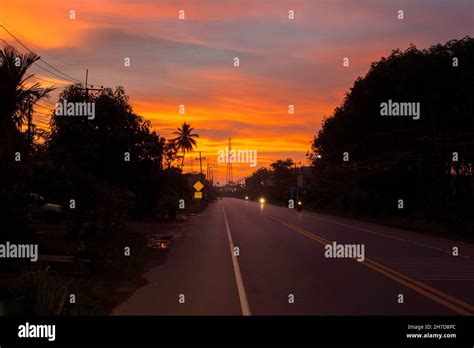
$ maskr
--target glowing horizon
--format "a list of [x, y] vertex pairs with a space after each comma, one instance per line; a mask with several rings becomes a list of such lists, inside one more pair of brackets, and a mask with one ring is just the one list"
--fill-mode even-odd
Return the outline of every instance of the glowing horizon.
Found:
[[[217, 162], [217, 151], [226, 148], [229, 136], [235, 149], [256, 150], [259, 156], [256, 169], [244, 164], [233, 164], [234, 180], [240, 179], [274, 160], [289, 158], [306, 163], [305, 155], [324, 118], [330, 116], [358, 76], [362, 76], [370, 69], [370, 63], [390, 54], [394, 48], [406, 49], [411, 42], [421, 48], [472, 35], [471, 15], [472, 3], [467, 0], [458, 0], [460, 6], [450, 6], [444, 2], [426, 1], [378, 1], [365, 0], [357, 2], [300, 0], [296, 1], [223, 1], [207, 0], [177, 4], [173, 1], [127, 0], [104, 0], [99, 3], [89, 0], [74, 0], [66, 3], [57, 1], [3, 0], [0, 22], [29, 47], [58, 69], [81, 81], [85, 80], [85, 68], [89, 69], [89, 83], [111, 87], [123, 86], [136, 113], [150, 120], [156, 133], [167, 138], [173, 137], [172, 132], [184, 122], [190, 122], [200, 136], [195, 152], [186, 156], [185, 171], [199, 170], [198, 151], [207, 159], [204, 165]], [[38, 78], [60, 84], [69, 82], [36, 67], [31, 70]], [[22, 47], [0, 27], [0, 37], [24, 52]], [[48, 109], [39, 109], [35, 117], [43, 126], [47, 119]], [[45, 103], [47, 107], [54, 107], [61, 85]], [[213, 179], [222, 183], [225, 178], [225, 163]], [[403, 21], [396, 19], [399, 8], [406, 14]], [[130, 57], [131, 67], [124, 67], [124, 57]], [[350, 59], [349, 67], [342, 66], [344, 56]], [[288, 19], [289, 10], [295, 11], [295, 20]], [[179, 105], [185, 105], [186, 114], [179, 114]], [[235, 56], [240, 59], [240, 67], [233, 66]], [[295, 109], [294, 115], [287, 112], [290, 103]], [[178, 18], [181, 9], [185, 11], [185, 20]], [[75, 11], [75, 19], [70, 19], [71, 10]], [[456, 27], [448, 25], [455, 21]]]

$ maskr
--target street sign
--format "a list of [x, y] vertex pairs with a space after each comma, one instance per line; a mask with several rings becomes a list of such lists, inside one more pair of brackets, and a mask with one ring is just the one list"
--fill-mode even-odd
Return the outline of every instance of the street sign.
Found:
[[201, 191], [203, 189], [204, 185], [198, 180], [193, 186], [196, 191]]
[[193, 187], [197, 192], [194, 193], [194, 198], [197, 199], [202, 199], [202, 192], [200, 192], [204, 187], [204, 185], [198, 180], [193, 186]]

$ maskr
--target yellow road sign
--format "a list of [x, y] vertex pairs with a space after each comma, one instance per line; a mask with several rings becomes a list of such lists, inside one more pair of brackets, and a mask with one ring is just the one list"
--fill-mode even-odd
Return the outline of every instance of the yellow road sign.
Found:
[[197, 199], [202, 199], [202, 192], [195, 192], [194, 194], [194, 198]]
[[204, 185], [198, 180], [193, 186], [196, 191], [201, 191], [203, 189]]

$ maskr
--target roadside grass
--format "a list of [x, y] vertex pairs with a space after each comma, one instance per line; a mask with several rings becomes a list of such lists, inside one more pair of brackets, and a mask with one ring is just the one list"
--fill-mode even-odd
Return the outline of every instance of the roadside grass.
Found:
[[[91, 261], [89, 272], [82, 274], [71, 274], [62, 270], [58, 272], [53, 265], [42, 263], [35, 264], [27, 263], [15, 263], [0, 273], [0, 315], [107, 315], [119, 304], [128, 298], [135, 290], [147, 283], [142, 276], [148, 269], [165, 262], [168, 253], [168, 249], [152, 249], [146, 246], [146, 234], [142, 235], [125, 231], [121, 233], [120, 238], [113, 242], [109, 241], [105, 249], [102, 241], [96, 240], [90, 246], [89, 250]], [[59, 238], [53, 238], [47, 245], [48, 252], [56, 252], [70, 243]], [[130, 256], [125, 256], [125, 247], [130, 247]], [[156, 223], [155, 229], [160, 230], [160, 225]]]
[[200, 213], [206, 209], [208, 207], [209, 203], [205, 200], [197, 200], [193, 199], [190, 203], [187, 204], [185, 210], [185, 214], [187, 214], [191, 215]]
[[[170, 249], [158, 249], [147, 246], [147, 239], [151, 236], [164, 236], [186, 225], [187, 218], [175, 220], [149, 219], [149, 221], [128, 221], [125, 226], [119, 228], [102, 220], [104, 227], [100, 226], [95, 233], [90, 234], [80, 242], [68, 236], [66, 225], [40, 224], [33, 226], [34, 233], [31, 237], [38, 243], [41, 255], [56, 255], [80, 258], [85, 266], [77, 268], [75, 262], [58, 263], [41, 261], [33, 265], [29, 262], [15, 262], [3, 269], [0, 275], [0, 315], [108, 315], [116, 307], [128, 298], [140, 287], [148, 283], [143, 277], [147, 270], [165, 262]], [[191, 215], [202, 212], [209, 204], [205, 201], [193, 201], [183, 213]]]
[[[142, 276], [149, 267], [155, 266], [165, 261], [167, 254], [167, 250], [154, 250], [147, 247], [145, 237], [140, 238], [133, 234], [127, 234], [128, 240], [126, 243], [116, 243], [115, 247], [111, 253], [105, 254], [106, 258], [101, 259], [98, 264], [94, 265], [95, 270], [90, 277], [77, 278], [72, 281], [70, 286], [71, 290], [76, 292], [76, 304], [67, 303], [64, 309], [63, 315], [108, 315], [115, 307], [126, 299], [136, 290], [147, 283]], [[125, 248], [130, 248], [130, 256], [125, 255]]]

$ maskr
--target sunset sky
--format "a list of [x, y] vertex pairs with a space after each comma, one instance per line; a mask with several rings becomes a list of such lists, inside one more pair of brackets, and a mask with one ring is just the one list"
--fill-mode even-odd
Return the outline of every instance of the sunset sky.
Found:
[[[136, 113], [150, 120], [158, 134], [167, 137], [184, 121], [190, 122], [200, 136], [198, 146], [209, 163], [217, 161], [217, 151], [226, 147], [228, 138], [232, 136], [233, 148], [258, 150], [258, 168], [276, 159], [290, 157], [304, 163], [313, 135], [319, 130], [323, 117], [331, 115], [334, 108], [339, 105], [356, 78], [366, 73], [371, 63], [389, 54], [395, 48], [406, 49], [411, 42], [420, 48], [473, 34], [473, 2], [469, 0], [435, 1], [400, 1], [378, 0], [369, 1], [271, 0], [197, 0], [193, 1], [161, 0], [0, 0], [0, 23], [49, 63], [61, 71], [82, 81], [88, 67], [90, 83], [109, 87], [124, 86]], [[234, 164], [234, 180], [240, 179], [256, 170], [247, 164]], [[68, 83], [36, 67], [31, 70], [41, 79], [62, 83]], [[0, 38], [23, 50], [1, 27]], [[225, 180], [225, 164], [220, 164], [217, 182]], [[46, 103], [51, 107], [55, 104], [60, 87]], [[186, 160], [186, 171], [191, 169], [191, 157], [197, 157], [195, 153]], [[37, 114], [38, 123], [43, 124], [49, 117]], [[350, 66], [345, 68], [342, 64], [343, 57], [350, 58]], [[179, 104], [185, 105], [186, 115], [179, 115]], [[404, 20], [397, 19], [397, 10], [404, 10]], [[124, 57], [131, 58], [131, 67], [124, 67]], [[288, 114], [288, 104], [295, 105], [295, 114]], [[289, 10], [295, 11], [295, 20], [288, 20]], [[178, 18], [180, 9], [185, 11], [185, 21]], [[240, 59], [240, 67], [233, 66], [235, 56]], [[76, 19], [70, 20], [70, 10], [75, 10]], [[198, 161], [194, 161], [194, 171], [199, 169]], [[49, 113], [39, 108], [40, 113]]]

